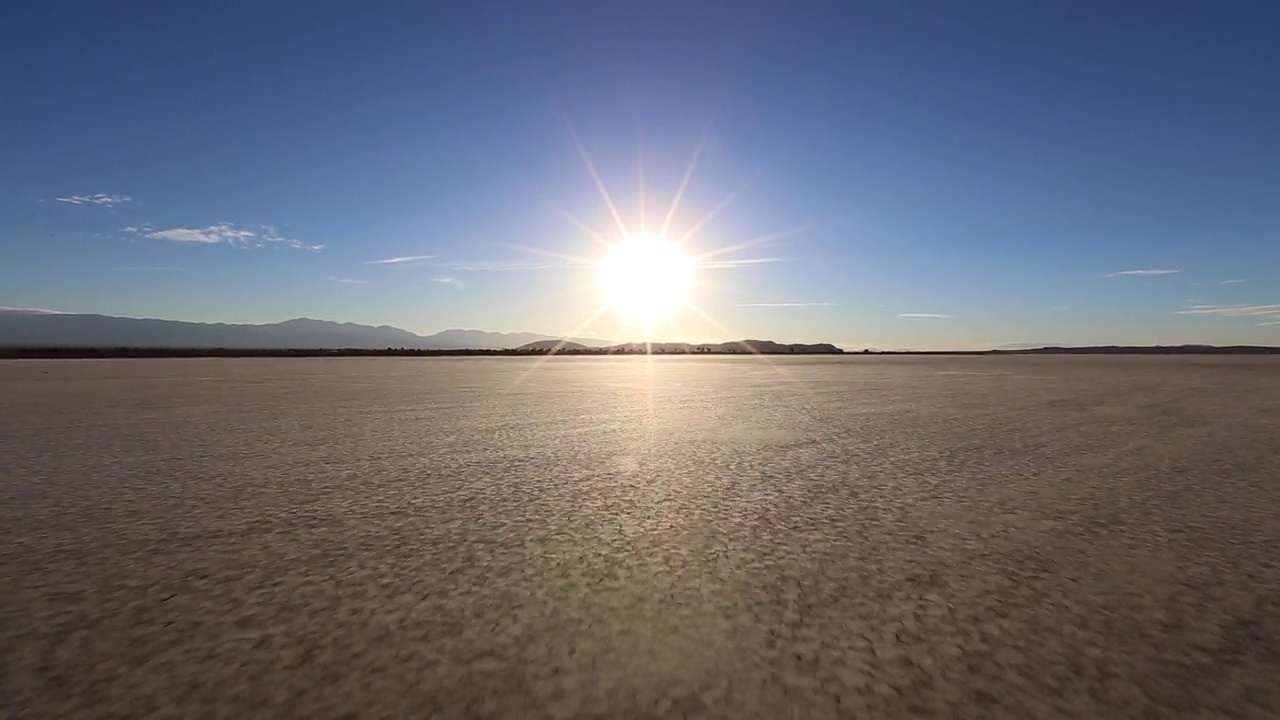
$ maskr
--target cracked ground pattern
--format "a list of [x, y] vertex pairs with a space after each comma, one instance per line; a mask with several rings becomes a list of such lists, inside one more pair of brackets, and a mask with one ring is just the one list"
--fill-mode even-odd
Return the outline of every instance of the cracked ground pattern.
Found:
[[1280, 362], [1275, 358], [1201, 357], [715, 358], [145, 360], [0, 363], [0, 709], [9, 718], [1259, 718], [1280, 718]]

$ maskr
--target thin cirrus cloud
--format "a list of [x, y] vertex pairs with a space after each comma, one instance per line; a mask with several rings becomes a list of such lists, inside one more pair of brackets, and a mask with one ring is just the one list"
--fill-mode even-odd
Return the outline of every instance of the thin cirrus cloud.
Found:
[[12, 307], [0, 306], [0, 312], [19, 314], [69, 314], [62, 311], [40, 308], [32, 308]]
[[1173, 274], [1178, 273], [1180, 270], [1170, 269], [1134, 269], [1115, 272], [1108, 274], [1107, 277], [1134, 276], [1149, 276]]
[[779, 302], [771, 303], [765, 302], [763, 303], [745, 303], [737, 304], [736, 307], [775, 308], [802, 308], [825, 307], [832, 307], [837, 304], [829, 302]]
[[1183, 310], [1179, 310], [1176, 314], [1228, 317], [1258, 317], [1270, 320], [1280, 321], [1280, 304], [1273, 304], [1269, 305], [1193, 305]]
[[336, 277], [329, 277], [328, 280], [332, 282], [343, 284], [362, 285], [368, 284], [368, 281], [360, 279]]
[[[444, 261], [431, 263], [432, 267], [451, 273], [485, 272], [538, 271], [591, 266], [588, 261], [576, 259], [557, 259], [553, 261], [517, 261]], [[748, 259], [694, 262], [695, 267], [699, 269], [718, 269], [744, 267], [767, 263], [779, 262], [781, 258], [752, 258]], [[375, 265], [414, 265], [424, 261], [436, 259], [433, 256], [406, 256], [366, 262]]]
[[490, 272], [513, 271], [534, 271], [577, 266], [581, 263], [571, 262], [524, 262], [482, 261], [480, 262], [449, 262], [439, 263], [434, 266], [440, 269], [453, 272]]
[[901, 313], [897, 316], [907, 318], [929, 318], [938, 319], [953, 318], [954, 315], [934, 313]]
[[57, 197], [56, 200], [60, 202], [76, 205], [94, 205], [106, 207], [115, 207], [131, 203], [134, 200], [128, 196], [100, 193], [88, 195], [74, 195], [63, 197]]
[[781, 262], [783, 258], [773, 257], [763, 257], [759, 258], [752, 258], [695, 262], [696, 267], [700, 269], [730, 269], [765, 264]]
[[395, 257], [377, 260], [367, 261], [363, 264], [374, 265], [401, 265], [414, 264], [422, 261], [434, 259], [435, 256], [429, 255], [419, 255], [417, 256], [405, 256]]
[[259, 247], [276, 246], [313, 251], [325, 250], [325, 245], [310, 245], [296, 239], [281, 236], [271, 226], [236, 226], [231, 223], [219, 223], [202, 228], [182, 227], [159, 229], [148, 226], [133, 226], [122, 229], [124, 232], [152, 239], [181, 243], [204, 244], [224, 244], [245, 247]]
[[443, 276], [437, 277], [430, 278], [430, 282], [449, 285], [459, 290], [464, 289], [464, 283], [460, 280], [451, 276]]
[[1221, 284], [1223, 285], [1238, 284], [1246, 282], [1244, 279], [1230, 279], [1222, 282]]

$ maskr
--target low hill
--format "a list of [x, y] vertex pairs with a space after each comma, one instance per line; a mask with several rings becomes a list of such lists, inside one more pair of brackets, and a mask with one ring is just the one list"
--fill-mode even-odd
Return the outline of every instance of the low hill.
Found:
[[553, 340], [542, 340], [529, 343], [522, 345], [516, 349], [520, 351], [554, 351], [559, 352], [586, 351], [591, 349], [590, 347], [578, 342], [551, 339]]
[[[738, 340], [729, 342], [696, 343], [684, 342], [629, 342], [601, 347], [571, 347], [574, 343], [568, 343], [555, 351], [570, 355], [628, 355], [641, 354], [664, 355], [696, 355], [701, 354], [724, 355], [840, 355], [844, 350], [828, 343], [809, 345], [802, 343], [783, 343], [770, 340]], [[533, 343], [520, 349], [532, 351], [552, 351], [557, 343]]]
[[[559, 342], [561, 338], [533, 333], [500, 333], [475, 330], [452, 329], [425, 336], [387, 325], [375, 326], [302, 318], [267, 324], [198, 323], [156, 319], [144, 319], [88, 314], [72, 314], [22, 310], [0, 310], [0, 347], [90, 347], [268, 349], [370, 349], [400, 348], [424, 350], [471, 349], [493, 350], [514, 348], [541, 341]], [[604, 345], [603, 341], [574, 338], [575, 343], [584, 347]]]
[[0, 348], [112, 348], [244, 351], [303, 350], [373, 350], [402, 349], [411, 351], [464, 350], [583, 353], [675, 353], [834, 354], [842, 351], [831, 344], [783, 344], [766, 340], [748, 340], [709, 344], [667, 343], [609, 345], [606, 341], [578, 338], [567, 339], [533, 333], [501, 333], [467, 329], [451, 329], [424, 336], [391, 326], [375, 326], [302, 318], [267, 324], [204, 323], [9, 309], [0, 311]]

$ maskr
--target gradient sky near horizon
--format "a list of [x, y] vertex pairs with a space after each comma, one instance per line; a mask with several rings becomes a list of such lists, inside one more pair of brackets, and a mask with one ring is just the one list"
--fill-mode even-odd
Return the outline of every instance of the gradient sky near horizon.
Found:
[[666, 341], [753, 337], [883, 348], [969, 348], [1031, 343], [1280, 343], [1280, 4], [1272, 2], [486, 2], [269, 2], [12, 2], [0, 17], [0, 306], [203, 321], [270, 322], [301, 316], [401, 327], [424, 334], [451, 327], [619, 337], [614, 317], [580, 327], [600, 301], [593, 269], [560, 258], [598, 256], [601, 248], [563, 212], [610, 238], [621, 235], [574, 143], [577, 136], [629, 228], [665, 215], [701, 141], [703, 149], [671, 225], [701, 253], [736, 247], [699, 271], [692, 299], [713, 320], [682, 312], [657, 333]]

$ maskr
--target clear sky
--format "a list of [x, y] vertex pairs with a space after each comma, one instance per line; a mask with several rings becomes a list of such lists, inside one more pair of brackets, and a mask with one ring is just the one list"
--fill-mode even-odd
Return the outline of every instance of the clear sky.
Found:
[[606, 250], [566, 214], [612, 243], [623, 236], [575, 145], [575, 133], [630, 232], [657, 232], [699, 146], [698, 162], [669, 227], [691, 253], [715, 253], [697, 267], [689, 298], [704, 314], [680, 308], [655, 333], [670, 341], [752, 337], [886, 348], [990, 347], [1018, 343], [1280, 343], [1280, 4], [1273, 2], [852, 2], [264, 2], [9, 2], [0, 15], [0, 306], [206, 321], [271, 322], [298, 316], [397, 326], [425, 334], [450, 327], [617, 336], [614, 312], [580, 328], [601, 302], [595, 268], [588, 262]]

